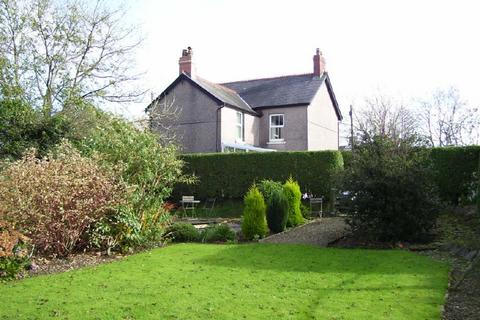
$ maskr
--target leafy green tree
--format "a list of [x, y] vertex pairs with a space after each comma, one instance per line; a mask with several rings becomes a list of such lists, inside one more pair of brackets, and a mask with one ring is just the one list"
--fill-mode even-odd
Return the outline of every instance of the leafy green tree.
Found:
[[241, 226], [242, 232], [246, 239], [252, 239], [256, 237], [264, 237], [268, 232], [266, 217], [266, 207], [264, 198], [258, 189], [254, 184], [246, 194], [244, 198], [244, 208], [242, 225]]
[[32, 135], [32, 127], [36, 125], [36, 116], [34, 110], [26, 104], [18, 100], [0, 100], [0, 157], [3, 158], [9, 157], [14, 158], [19, 158], [25, 150], [27, 148], [35, 146], [35, 142], [28, 138]]
[[57, 114], [51, 117], [45, 117], [40, 113], [36, 111], [27, 103], [17, 99], [2, 99], [0, 102], [0, 158], [8, 158], [17, 159], [21, 157], [25, 150], [32, 147], [37, 149], [40, 156], [46, 155], [51, 148], [60, 142], [62, 138], [66, 136], [70, 129], [69, 123], [68, 119], [61, 114]]
[[431, 171], [425, 158], [427, 154], [417, 148], [418, 141], [412, 137], [408, 139], [395, 140], [386, 136], [365, 136], [360, 144], [355, 149], [349, 166], [345, 169], [343, 179], [343, 190], [347, 193], [343, 204], [348, 215], [348, 220], [354, 231], [370, 238], [383, 241], [414, 240], [418, 239], [425, 235], [434, 225], [438, 214], [437, 199], [437, 191], [434, 186], [431, 177]]
[[90, 3], [81, 2], [73, 0], [60, 1], [48, 0], [0, 0], [0, 57], [3, 62], [2, 79], [7, 80], [12, 84], [11, 88], [19, 88], [23, 98], [36, 108], [40, 108], [45, 115], [51, 115], [66, 106], [74, 99], [78, 98], [87, 100], [130, 101], [143, 93], [136, 90], [128, 90], [123, 84], [131, 84], [139, 77], [132, 70], [131, 55], [140, 42], [136, 35], [136, 28], [125, 25], [124, 12], [120, 9], [102, 4], [100, 0]]

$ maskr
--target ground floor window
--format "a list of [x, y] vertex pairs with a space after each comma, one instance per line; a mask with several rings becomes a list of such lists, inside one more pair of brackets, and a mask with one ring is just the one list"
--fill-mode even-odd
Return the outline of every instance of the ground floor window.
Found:
[[284, 115], [282, 114], [271, 114], [270, 117], [270, 131], [269, 140], [272, 141], [283, 141], [284, 139]]

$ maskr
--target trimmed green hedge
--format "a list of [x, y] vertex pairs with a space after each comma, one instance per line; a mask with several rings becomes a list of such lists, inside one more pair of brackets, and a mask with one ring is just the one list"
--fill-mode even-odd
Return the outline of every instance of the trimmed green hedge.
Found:
[[[480, 156], [480, 146], [466, 146], [464, 147], [440, 147], [424, 150], [429, 153], [429, 158], [433, 169], [435, 182], [438, 188], [440, 198], [452, 204], [457, 204], [462, 201], [471, 202], [468, 198], [475, 192], [475, 172], [480, 170], [479, 166]], [[347, 167], [351, 161], [352, 155], [351, 151], [342, 151], [342, 155], [344, 159], [344, 166]]]
[[454, 147], [434, 148], [430, 150], [430, 157], [434, 171], [434, 178], [439, 190], [440, 197], [444, 200], [457, 205], [463, 198], [467, 198], [475, 188], [474, 174], [478, 169], [480, 150], [480, 146], [467, 146], [465, 147]]
[[477, 212], [480, 216], [480, 154], [479, 157], [477, 175], [477, 195]]
[[342, 151], [341, 152], [342, 156], [344, 165], [344, 168], [350, 167], [349, 166], [352, 160], [352, 151], [348, 150], [344, 150]]
[[286, 181], [290, 176], [300, 184], [302, 192], [310, 192], [318, 196], [330, 196], [330, 190], [334, 185], [334, 174], [343, 168], [343, 160], [340, 151], [317, 151], [315, 152], [280, 152], [258, 153], [224, 153], [183, 155], [182, 159], [186, 162], [185, 173], [192, 173], [199, 177], [199, 182], [194, 185], [177, 185], [174, 191], [173, 197], [178, 200], [183, 195], [193, 195], [197, 198], [202, 199], [211, 197], [224, 198], [241, 198], [245, 195], [252, 183], [265, 179], [270, 179], [276, 181]]
[[479, 157], [478, 165], [477, 176], [477, 195], [477, 212], [480, 216], [480, 154]]

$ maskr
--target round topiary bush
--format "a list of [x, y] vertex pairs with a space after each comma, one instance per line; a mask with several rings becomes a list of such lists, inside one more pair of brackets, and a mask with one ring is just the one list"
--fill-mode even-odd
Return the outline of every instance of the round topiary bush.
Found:
[[168, 232], [174, 242], [192, 242], [199, 241], [200, 237], [200, 234], [198, 230], [191, 224], [187, 223], [173, 223], [168, 230]]
[[242, 224], [241, 228], [245, 239], [250, 240], [256, 236], [260, 237], [264, 237], [268, 232], [266, 217], [266, 208], [264, 199], [257, 187], [254, 184], [247, 193], [244, 198], [244, 208]]
[[218, 225], [207, 228], [203, 233], [202, 236], [203, 242], [211, 243], [216, 242], [221, 242], [234, 241], [235, 239], [235, 233], [231, 228], [226, 225]]
[[274, 233], [278, 233], [284, 231], [286, 226], [288, 215], [288, 202], [283, 190], [273, 190], [268, 201], [267, 210], [267, 221], [269, 229]]

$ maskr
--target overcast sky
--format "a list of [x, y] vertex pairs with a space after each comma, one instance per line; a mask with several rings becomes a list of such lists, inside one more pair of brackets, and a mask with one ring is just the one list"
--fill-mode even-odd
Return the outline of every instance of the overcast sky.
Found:
[[[393, 95], [408, 102], [410, 98], [426, 96], [438, 87], [455, 86], [460, 90], [462, 96], [473, 105], [480, 105], [480, 17], [480, 3], [473, 1], [312, 1], [303, 0], [287, 1], [244, 0], [238, 1], [216, 0], [146, 0], [140, 1], [126, 0], [125, 4], [128, 9], [127, 23], [138, 24], [145, 40], [136, 57], [137, 68], [146, 72], [141, 85], [157, 94], [178, 76], [178, 59], [183, 48], [192, 46], [199, 75], [213, 82], [220, 82], [312, 72], [313, 66], [312, 57], [317, 47], [323, 51], [334, 89], [345, 116], [351, 103], [360, 106], [364, 98], [379, 91]], [[145, 102], [127, 106], [122, 112], [130, 117], [140, 115], [149, 99], [149, 94]]]

